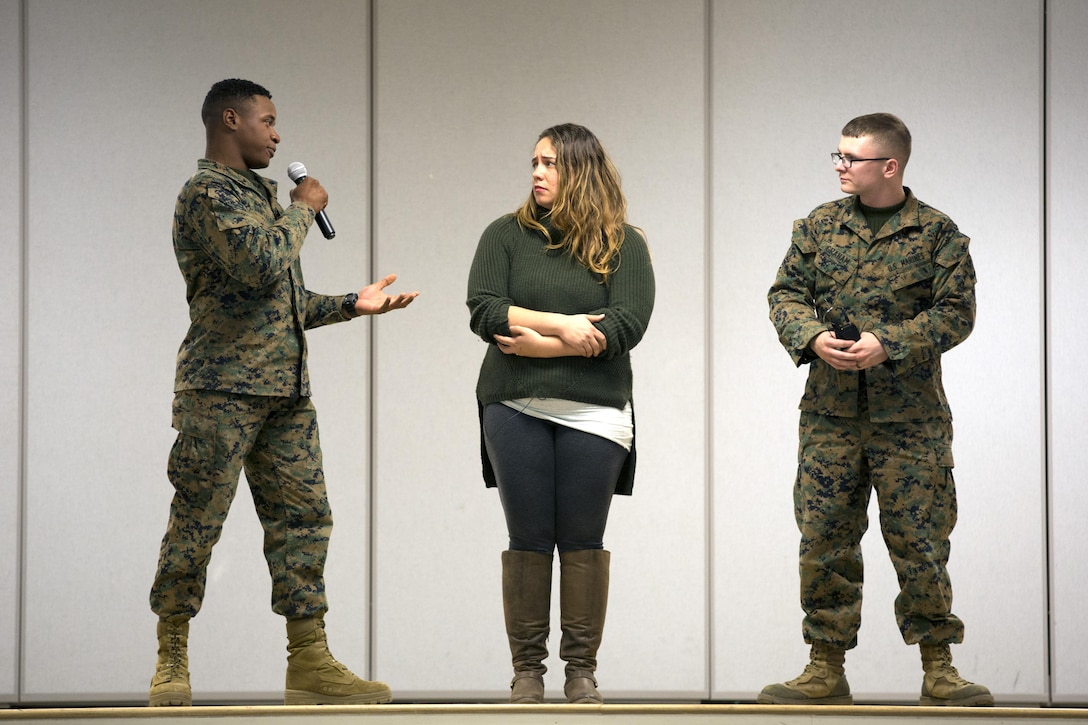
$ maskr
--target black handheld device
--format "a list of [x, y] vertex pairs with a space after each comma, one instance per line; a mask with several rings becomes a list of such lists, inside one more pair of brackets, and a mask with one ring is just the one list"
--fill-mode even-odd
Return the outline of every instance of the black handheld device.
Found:
[[856, 341], [860, 340], [860, 332], [854, 323], [849, 323], [839, 326], [833, 326], [832, 329], [837, 339]]

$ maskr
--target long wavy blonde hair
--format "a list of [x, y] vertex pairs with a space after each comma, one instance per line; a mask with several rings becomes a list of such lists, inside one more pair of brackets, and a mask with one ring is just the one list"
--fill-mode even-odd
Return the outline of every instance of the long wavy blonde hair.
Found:
[[[563, 249], [589, 270], [600, 275], [602, 283], [607, 283], [610, 274], [618, 263], [618, 254], [624, 242], [627, 205], [621, 186], [619, 173], [595, 135], [583, 126], [567, 123], [548, 128], [539, 135], [538, 140], [548, 138], [555, 147], [559, 189], [551, 209], [544, 209], [537, 204], [532, 193], [514, 215], [521, 226], [540, 230], [549, 240], [548, 248]], [[540, 219], [550, 213], [550, 224], [563, 233], [560, 241], [553, 241]]]

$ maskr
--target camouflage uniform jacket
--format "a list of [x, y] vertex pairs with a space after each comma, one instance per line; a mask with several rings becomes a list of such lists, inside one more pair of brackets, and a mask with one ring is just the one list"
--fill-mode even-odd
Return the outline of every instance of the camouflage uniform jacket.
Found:
[[[826, 415], [857, 417], [860, 375], [864, 375], [869, 419], [875, 422], [951, 421], [951, 415], [942, 384], [940, 355], [963, 341], [972, 331], [975, 317], [975, 272], [968, 248], [969, 240], [946, 215], [920, 201], [906, 188], [906, 205], [873, 235], [854, 196], [821, 205], [806, 218], [794, 222], [791, 244], [768, 294], [770, 316], [782, 344], [796, 364], [811, 363], [800, 410]], [[808, 349], [809, 342], [833, 323], [842, 324], [849, 319], [860, 331], [873, 333], [884, 346], [889, 360], [862, 373], [835, 370]]]
[[199, 160], [197, 173], [184, 185], [177, 200], [173, 225], [173, 244], [179, 268], [186, 282], [191, 325], [178, 351], [175, 390], [200, 389], [266, 396], [310, 396], [304, 329], [346, 320], [340, 310], [342, 297], [313, 294], [305, 289], [298, 255], [316, 214], [307, 204], [293, 204], [284, 210], [277, 201], [277, 183], [253, 173], [242, 172], [206, 159]]

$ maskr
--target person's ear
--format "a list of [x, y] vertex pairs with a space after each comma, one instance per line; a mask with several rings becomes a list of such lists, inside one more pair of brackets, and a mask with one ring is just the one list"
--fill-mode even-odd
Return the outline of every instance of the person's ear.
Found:
[[231, 129], [235, 129], [238, 127], [240, 120], [239, 115], [235, 109], [231, 108], [225, 108], [222, 114], [222, 119], [224, 126]]

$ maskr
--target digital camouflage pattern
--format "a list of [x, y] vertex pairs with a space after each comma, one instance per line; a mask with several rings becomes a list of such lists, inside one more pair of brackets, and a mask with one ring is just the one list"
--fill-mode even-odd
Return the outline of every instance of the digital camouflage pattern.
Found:
[[175, 390], [200, 389], [273, 396], [310, 395], [304, 330], [346, 320], [339, 308], [343, 297], [315, 294], [305, 289], [299, 258], [304, 240], [316, 214], [307, 204], [293, 204], [284, 210], [277, 201], [277, 183], [251, 172], [246, 173], [206, 159], [199, 160], [197, 173], [184, 185], [177, 200], [173, 226], [173, 242], [177, 261], [186, 283], [191, 324], [178, 352]]
[[203, 600], [207, 566], [244, 469], [265, 534], [265, 554], [273, 582], [272, 610], [289, 617], [311, 616], [326, 611], [323, 569], [332, 521], [325, 490], [315, 414], [310, 399], [304, 330], [348, 319], [340, 312], [342, 297], [313, 294], [304, 288], [299, 256], [315, 214], [307, 204], [278, 205], [276, 182], [202, 158], [195, 175], [182, 187], [175, 208], [173, 241], [177, 262], [186, 282], [191, 324], [178, 353], [173, 422], [179, 434], [169, 457], [168, 474], [175, 491], [151, 596], [152, 609], [162, 617], [197, 614]]
[[258, 516], [264, 529], [264, 553], [272, 579], [272, 611], [289, 618], [317, 616], [327, 610], [323, 571], [333, 521], [324, 483], [316, 414], [310, 399], [241, 395], [208, 391], [184, 391], [175, 395], [172, 423], [179, 433], [169, 456], [168, 476], [175, 489], [167, 531], [162, 541], [158, 568], [150, 596], [152, 610], [161, 617], [197, 615], [203, 601], [208, 563], [237, 489], [240, 473], [244, 469]]
[[[963, 625], [951, 612], [952, 592], [947, 570], [949, 538], [956, 521], [951, 414], [942, 385], [940, 356], [969, 336], [975, 320], [975, 272], [968, 250], [969, 240], [946, 215], [918, 201], [907, 188], [905, 205], [874, 235], [853, 196], [825, 204], [794, 224], [791, 244], [768, 295], [770, 314], [780, 340], [796, 365], [810, 364], [801, 410], [797, 476], [794, 489], [795, 517], [801, 534], [800, 559], [804, 639], [854, 648], [860, 621], [863, 568], [860, 541], [867, 527], [867, 509], [871, 490], [877, 491], [881, 527], [901, 588], [894, 607], [904, 642], [952, 643], [962, 641]], [[809, 342], [825, 329], [850, 322], [878, 337], [890, 359], [864, 372], [835, 370], [808, 349]]]
[[836, 416], [856, 416], [858, 411], [858, 372], [834, 370], [808, 350], [809, 342], [833, 323], [852, 322], [863, 332], [872, 332], [881, 342], [890, 359], [883, 364], [865, 371], [869, 417], [873, 422], [951, 420], [951, 415], [942, 384], [940, 355], [963, 341], [972, 332], [975, 316], [975, 271], [968, 251], [969, 241], [946, 215], [917, 200], [908, 188], [905, 206], [874, 236], [852, 196], [825, 204], [794, 224], [791, 245], [768, 295], [770, 315], [780, 340], [796, 364], [811, 363], [801, 410]]
[[950, 427], [940, 422], [872, 424], [862, 418], [839, 418], [802, 412], [800, 426], [798, 472], [794, 490], [795, 519], [801, 534], [800, 551], [801, 605], [805, 615], [802, 625], [805, 642], [824, 642], [848, 649], [856, 646], [861, 620], [863, 569], [861, 539], [867, 528], [870, 491], [875, 490], [879, 505], [882, 534], [901, 587], [893, 608], [904, 642], [959, 643], [963, 638], [964, 625], [951, 611], [952, 591], [947, 569], [950, 547], [949, 538], [957, 519]]

